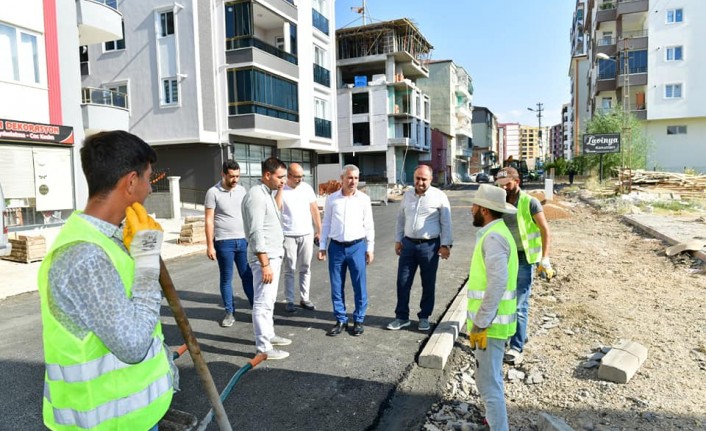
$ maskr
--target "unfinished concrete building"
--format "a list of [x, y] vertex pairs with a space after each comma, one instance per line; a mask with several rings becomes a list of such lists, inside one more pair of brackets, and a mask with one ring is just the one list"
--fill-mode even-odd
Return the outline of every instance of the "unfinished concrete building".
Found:
[[430, 98], [416, 85], [416, 79], [429, 76], [427, 65], [433, 47], [409, 19], [399, 19], [355, 27], [339, 29], [336, 34], [337, 54], [337, 82], [338, 144], [344, 163], [353, 163], [359, 166], [362, 180], [370, 182], [411, 183], [414, 169], [420, 162], [429, 162], [431, 158]]

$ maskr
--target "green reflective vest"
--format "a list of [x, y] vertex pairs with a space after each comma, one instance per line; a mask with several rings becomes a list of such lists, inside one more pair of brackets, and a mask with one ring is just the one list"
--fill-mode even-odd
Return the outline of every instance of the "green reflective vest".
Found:
[[542, 244], [541, 231], [534, 221], [530, 209], [531, 196], [524, 192], [520, 192], [517, 208], [517, 222], [524, 251], [527, 262], [531, 264], [539, 262], [542, 255]]
[[516, 244], [511, 233], [503, 221], [499, 220], [489, 228], [476, 244], [472, 257], [467, 288], [468, 303], [467, 322], [468, 333], [470, 333], [476, 315], [483, 301], [487, 286], [487, 276], [485, 263], [482, 250], [483, 243], [488, 234], [492, 232], [498, 233], [506, 239], [510, 246], [510, 252], [508, 266], [508, 276], [506, 289], [499, 304], [496, 316], [488, 329], [487, 336], [491, 338], [506, 339], [512, 336], [516, 330], [516, 311], [517, 305], [516, 290], [518, 267], [518, 258]]
[[43, 326], [43, 337], [46, 368], [43, 405], [44, 424], [51, 430], [130, 430], [141, 431], [150, 429], [163, 417], [171, 402], [173, 392], [172, 377], [163, 342], [163, 336], [160, 322], [156, 325], [151, 346], [141, 363], [129, 364], [119, 361], [93, 332], [81, 339], [77, 338], [57, 321], [50, 311], [48, 303], [48, 273], [53, 261], [55, 251], [64, 245], [79, 241], [95, 243], [104, 250], [117, 270], [125, 287], [125, 294], [130, 298], [134, 274], [134, 261], [120, 246], [100, 232], [90, 223], [74, 213], [66, 222], [39, 270], [38, 278]]

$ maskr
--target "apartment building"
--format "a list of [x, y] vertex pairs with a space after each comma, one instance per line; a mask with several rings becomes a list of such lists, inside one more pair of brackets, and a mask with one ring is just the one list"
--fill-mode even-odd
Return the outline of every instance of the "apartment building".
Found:
[[549, 132], [549, 153], [552, 161], [564, 157], [563, 148], [564, 143], [563, 134], [563, 124], [559, 123], [550, 127]]
[[[544, 159], [544, 153], [545, 149], [540, 140], [539, 127], [522, 125], [520, 128], [520, 159], [526, 161], [529, 170], [533, 170], [542, 164], [537, 162]], [[542, 127], [542, 135], [546, 136], [548, 128]]]
[[567, 128], [570, 145], [566, 152], [566, 158], [569, 159], [582, 153], [582, 135], [590, 118], [589, 105], [589, 98], [588, 73], [590, 69], [590, 61], [587, 55], [587, 50], [589, 35], [586, 34], [585, 18], [586, 12], [586, 0], [576, 0], [575, 10], [573, 14], [570, 36], [570, 49], [571, 55], [568, 74], [570, 79], [570, 99], [568, 111], [568, 119], [569, 127]]
[[446, 185], [456, 181], [462, 181], [467, 178], [458, 174], [454, 169], [455, 153], [450, 150], [455, 146], [453, 141], [454, 137], [438, 129], [432, 129], [432, 157], [431, 166], [433, 173], [433, 178], [432, 183], [436, 185]]
[[181, 197], [184, 202], [202, 203], [206, 190], [219, 180], [222, 160], [233, 157], [241, 165], [241, 183], [248, 188], [261, 177], [261, 161], [274, 154], [287, 163], [298, 162], [304, 169], [307, 181], [313, 185], [316, 181], [317, 152], [336, 153], [335, 98], [330, 71], [334, 63], [334, 0], [277, 0], [193, 1], [166, 3], [154, 0], [132, 2], [118, 1], [118, 10], [122, 13], [125, 38], [87, 47], [82, 52], [83, 87], [101, 90], [108, 89], [126, 95], [114, 102], [129, 112], [128, 130], [143, 138], [156, 149], [159, 159], [156, 168], [181, 178]]
[[561, 123], [562, 143], [559, 157], [569, 160], [573, 159], [574, 152], [573, 151], [573, 143], [571, 133], [572, 129], [571, 112], [571, 104], [566, 103], [561, 106]]
[[500, 161], [498, 155], [498, 126], [497, 117], [488, 108], [480, 106], [474, 106], [472, 116], [472, 128], [473, 132], [472, 145], [471, 173], [483, 172], [489, 173], [492, 168], [497, 166]]
[[[88, 114], [82, 104], [83, 93], [80, 85], [79, 62], [79, 46], [100, 43], [122, 37], [121, 18], [114, 1], [68, 0], [26, 0], [21, 2], [5, 2], [0, 10], [0, 129], [0, 179], [7, 205], [4, 215], [10, 230], [23, 230], [62, 223], [75, 208], [84, 208], [88, 195], [87, 187], [81, 167], [79, 151], [84, 138], [84, 118]], [[115, 123], [121, 124], [116, 116]]]
[[361, 181], [410, 184], [413, 180], [413, 170], [420, 163], [431, 163], [430, 99], [417, 84], [417, 79], [430, 76], [427, 65], [432, 46], [409, 19], [398, 19], [372, 24], [338, 29], [336, 33], [337, 59], [337, 93], [338, 143], [343, 162], [356, 164], [360, 169]]
[[[654, 145], [646, 167], [672, 171], [681, 171], [686, 167], [706, 172], [706, 146], [702, 138], [706, 132], [706, 107], [702, 102], [706, 96], [706, 87], [699, 85], [701, 72], [706, 64], [700, 44], [706, 39], [706, 29], [699, 24], [706, 15], [706, 3], [699, 0], [684, 0], [676, 3], [643, 0], [619, 1], [588, 0], [585, 30], [590, 37], [589, 56], [592, 65], [589, 75], [589, 108], [592, 114], [609, 110], [619, 106], [640, 120], [646, 136]], [[629, 155], [631, 143], [627, 133], [622, 147]]]
[[[449, 147], [446, 153], [451, 155], [450, 160], [451, 171], [457, 180], [464, 180], [469, 176], [471, 164], [473, 131], [472, 124], [472, 101], [473, 91], [472, 78], [466, 70], [451, 60], [441, 60], [429, 62], [429, 77], [417, 79], [417, 83], [422, 90], [428, 94], [432, 108], [431, 113], [431, 127], [440, 131], [449, 136]], [[432, 161], [436, 163], [437, 152], [432, 151]]]
[[520, 145], [521, 127], [519, 123], [500, 123], [498, 126], [498, 143], [500, 159], [501, 164], [506, 160], [511, 157], [516, 160], [520, 160]]

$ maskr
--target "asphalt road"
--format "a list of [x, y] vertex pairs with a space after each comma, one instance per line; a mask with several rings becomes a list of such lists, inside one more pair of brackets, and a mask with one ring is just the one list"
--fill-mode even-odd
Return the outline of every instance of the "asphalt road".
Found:
[[[311, 299], [317, 306], [317, 311], [300, 310], [294, 314], [284, 311], [282, 286], [275, 311], [276, 334], [293, 339], [293, 344], [284, 348], [292, 355], [283, 361], [267, 361], [244, 376], [223, 405], [235, 430], [325, 430], [410, 429], [420, 426], [428, 408], [437, 398], [444, 383], [442, 372], [418, 368], [415, 359], [429, 336], [416, 330], [416, 323], [396, 333], [383, 328], [394, 318], [397, 258], [393, 248], [395, 217], [399, 204], [392, 202], [386, 206], [373, 206], [376, 231], [375, 261], [368, 268], [369, 305], [363, 337], [353, 337], [349, 333], [327, 338], [325, 331], [334, 324], [326, 262], [313, 261]], [[234, 373], [254, 356], [255, 350], [250, 313], [237, 276], [234, 282], [236, 297], [236, 324], [228, 329], [218, 325], [223, 313], [218, 288], [218, 267], [201, 254], [170, 260], [167, 265], [217, 387], [222, 390]], [[43, 362], [38, 294], [30, 293], [0, 301], [0, 329], [4, 335], [0, 340], [0, 403], [3, 412], [0, 430], [41, 429], [41, 403], [43, 379]], [[467, 274], [474, 237], [470, 214], [470, 191], [466, 189], [448, 191], [452, 206], [454, 241], [451, 258], [441, 262], [437, 280], [436, 306], [431, 320], [436, 323], [463, 284]], [[187, 353], [177, 360], [181, 376], [181, 391], [174, 396], [173, 407], [204, 417], [210, 406]], [[162, 321], [168, 345], [174, 348], [184, 343], [165, 300], [162, 310]], [[410, 301], [412, 318], [416, 318], [421, 288], [418, 275]], [[352, 313], [353, 290], [348, 282], [346, 293], [349, 309]], [[208, 429], [219, 429], [213, 423]]]

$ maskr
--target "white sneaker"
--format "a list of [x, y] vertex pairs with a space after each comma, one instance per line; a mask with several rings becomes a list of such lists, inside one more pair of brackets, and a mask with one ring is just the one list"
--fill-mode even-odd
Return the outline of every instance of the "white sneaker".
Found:
[[268, 356], [267, 357], [268, 360], [278, 360], [287, 358], [290, 354], [288, 352], [277, 349], [272, 349], [264, 353]]
[[504, 363], [515, 366], [519, 366], [523, 361], [523, 354], [517, 350], [512, 348], [506, 352], [503, 359]]
[[282, 337], [275, 335], [270, 341], [270, 343], [274, 346], [284, 346], [292, 344], [292, 340], [284, 337]]

